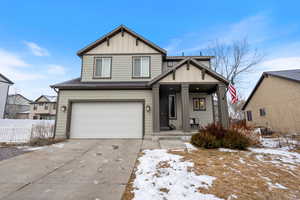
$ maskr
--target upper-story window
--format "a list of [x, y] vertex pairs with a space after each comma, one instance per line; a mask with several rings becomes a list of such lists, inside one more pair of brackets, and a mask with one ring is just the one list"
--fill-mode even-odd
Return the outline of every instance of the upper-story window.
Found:
[[174, 62], [172, 61], [168, 61], [167, 63], [167, 67], [169, 67], [170, 68], [174, 66]]
[[48, 105], [49, 104], [45, 103], [45, 108], [44, 106], [45, 110], [48, 110]]
[[95, 58], [94, 67], [94, 77], [97, 78], [111, 78], [111, 68], [112, 58], [110, 57], [97, 57]]
[[148, 56], [137, 56], [133, 57], [133, 78], [150, 78], [150, 57]]

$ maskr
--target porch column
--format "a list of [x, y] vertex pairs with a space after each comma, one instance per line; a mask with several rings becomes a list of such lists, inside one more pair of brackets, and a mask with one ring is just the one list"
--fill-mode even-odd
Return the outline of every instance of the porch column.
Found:
[[153, 100], [152, 104], [153, 110], [153, 132], [156, 133], [160, 132], [160, 111], [159, 106], [160, 108], [159, 99], [159, 84], [154, 84], [152, 88], [152, 94]]
[[190, 125], [189, 121], [190, 117], [189, 108], [190, 108], [189, 103], [189, 84], [184, 83], [182, 84], [181, 85], [181, 89], [182, 107], [182, 127], [184, 132], [189, 132], [190, 130]]
[[226, 86], [223, 84], [219, 84], [217, 89], [218, 101], [218, 107], [219, 121], [224, 128], [228, 128], [229, 126], [229, 122], [228, 107], [226, 93]]

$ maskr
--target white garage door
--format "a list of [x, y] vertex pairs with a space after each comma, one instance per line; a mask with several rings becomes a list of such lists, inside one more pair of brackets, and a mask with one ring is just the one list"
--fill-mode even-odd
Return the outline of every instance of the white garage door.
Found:
[[72, 106], [70, 133], [70, 138], [141, 138], [143, 130], [143, 104], [138, 102], [93, 102], [91, 103], [73, 103]]

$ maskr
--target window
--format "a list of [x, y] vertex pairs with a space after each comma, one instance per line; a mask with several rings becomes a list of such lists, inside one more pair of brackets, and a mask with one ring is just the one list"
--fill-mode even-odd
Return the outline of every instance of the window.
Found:
[[206, 109], [206, 103], [205, 98], [193, 98], [193, 110], [196, 111], [205, 111]]
[[171, 119], [175, 119], [176, 117], [176, 95], [169, 95], [169, 118]]
[[94, 77], [97, 78], [111, 78], [111, 68], [112, 58], [110, 57], [103, 57], [99, 58], [95, 58], [95, 64], [94, 62], [95, 67], [94, 72]]
[[44, 106], [45, 110], [48, 110], [48, 105], [49, 104], [45, 103], [45, 108]]
[[150, 76], [150, 57], [148, 56], [140, 56], [138, 57], [133, 57], [133, 75], [131, 75], [135, 78], [149, 78]]
[[250, 111], [248, 111], [246, 112], [247, 118], [248, 121], [252, 121], [252, 112]]
[[265, 108], [261, 108], [260, 110], [259, 108], [260, 116], [265, 116], [266, 114]]
[[33, 110], [37, 110], [37, 104], [34, 104], [33, 106]]
[[167, 67], [171, 68], [172, 66], [173, 68], [174, 63], [173, 65], [173, 61], [168, 61], [167, 63]]
[[56, 103], [54, 103], [53, 106], [53, 110], [56, 110]]

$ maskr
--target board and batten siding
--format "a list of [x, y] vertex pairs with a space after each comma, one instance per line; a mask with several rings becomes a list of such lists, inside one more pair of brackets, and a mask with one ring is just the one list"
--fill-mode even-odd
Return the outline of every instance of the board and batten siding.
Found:
[[66, 112], [62, 112], [60, 108], [63, 106], [68, 106], [69, 100], [82, 100], [86, 101], [91, 100], [100, 100], [98, 101], [105, 100], [120, 100], [141, 100], [141, 99], [145, 100], [145, 106], [150, 105], [151, 111], [147, 113], [145, 108], [145, 112], [144, 121], [145, 119], [144, 126], [145, 136], [152, 135], [152, 91], [150, 90], [59, 90], [59, 99], [57, 111], [56, 137], [66, 137], [68, 109], [68, 107]]
[[122, 54], [126, 53], [126, 54], [130, 53], [134, 54], [135, 53], [150, 53], [148, 54], [155, 53], [159, 53], [159, 52], [145, 43], [140, 40], [138, 40], [138, 46], [136, 43], [136, 37], [134, 37], [130, 34], [126, 32], [124, 32], [123, 38], [121, 33], [119, 33], [115, 35], [109, 39], [109, 44], [108, 46], [106, 41], [105, 41], [92, 49], [85, 54]]
[[[164, 61], [162, 65], [163, 66], [162, 71], [164, 72], [170, 69], [179, 63], [181, 60], [179, 61]], [[207, 61], [197, 60], [197, 62], [202, 64], [205, 65], [208, 69], [210, 65], [210, 61]], [[173, 66], [172, 64], [172, 67], [168, 67], [168, 62], [172, 62]]]
[[[82, 68], [82, 81], [85, 82], [89, 82], [96, 81], [94, 82], [109, 81], [148, 81], [154, 78], [160, 74], [161, 74], [162, 66], [162, 55], [160, 54], [147, 54], [144, 56], [150, 56], [150, 73], [151, 77], [149, 78], [132, 78], [133, 58], [135, 56], [141, 56], [138, 54], [134, 54], [130, 55], [126, 54], [122, 55], [115, 55], [112, 54], [108, 55], [85, 55], [82, 57], [83, 61]], [[95, 79], [93, 78], [94, 68], [94, 61], [95, 57], [102, 57], [100, 56], [107, 57], [112, 57], [111, 78], [112, 79]]]

